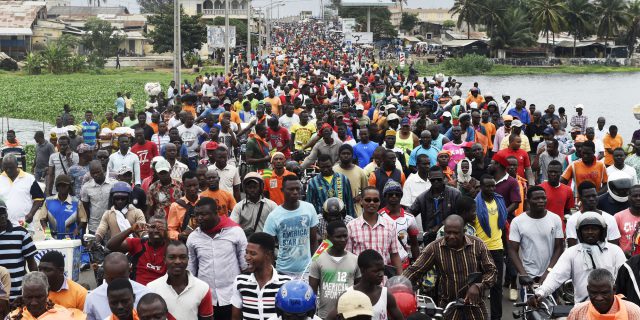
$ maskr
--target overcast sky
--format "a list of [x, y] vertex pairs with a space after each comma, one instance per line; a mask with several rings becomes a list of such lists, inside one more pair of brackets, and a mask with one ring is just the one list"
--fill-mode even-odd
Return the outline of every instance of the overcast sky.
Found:
[[[299, 14], [300, 11], [305, 10], [312, 10], [315, 14], [319, 14], [319, 10], [321, 2], [320, 0], [289, 0], [285, 6], [279, 8], [281, 17]], [[449, 8], [453, 5], [453, 0], [408, 0], [408, 7], [415, 8], [435, 8], [444, 7]], [[136, 0], [103, 0], [104, 2], [103, 6], [115, 6], [120, 5], [127, 6], [131, 13], [139, 13], [139, 8]], [[269, 0], [252, 0], [252, 5], [255, 7], [259, 7], [269, 3]], [[71, 0], [72, 5], [80, 5], [84, 6], [88, 5], [88, 0]], [[324, 0], [326, 4], [330, 0]], [[274, 10], [274, 15], [278, 12]]]

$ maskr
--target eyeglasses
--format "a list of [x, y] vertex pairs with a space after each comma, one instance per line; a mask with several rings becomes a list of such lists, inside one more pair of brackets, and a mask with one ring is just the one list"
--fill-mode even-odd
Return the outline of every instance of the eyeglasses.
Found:
[[364, 202], [369, 203], [379, 203], [380, 201], [380, 199], [378, 198], [363, 198]]

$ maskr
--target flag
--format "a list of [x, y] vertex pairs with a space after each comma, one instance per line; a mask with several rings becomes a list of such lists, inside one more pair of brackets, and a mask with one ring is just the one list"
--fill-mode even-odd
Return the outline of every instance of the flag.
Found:
[[320, 245], [317, 249], [312, 257], [312, 261], [314, 261], [318, 259], [320, 255], [326, 251], [333, 246], [332, 242], [327, 239], [325, 239]]

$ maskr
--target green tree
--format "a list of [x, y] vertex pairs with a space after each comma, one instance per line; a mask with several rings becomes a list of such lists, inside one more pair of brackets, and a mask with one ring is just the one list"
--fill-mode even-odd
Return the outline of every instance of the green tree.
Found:
[[597, 34], [600, 37], [604, 37], [605, 41], [605, 53], [606, 53], [608, 41], [611, 37], [617, 35], [621, 26], [627, 26], [629, 19], [629, 15], [627, 12], [628, 8], [624, 0], [597, 0], [595, 5], [596, 7], [597, 19], [598, 23]]
[[456, 25], [455, 21], [451, 20], [445, 20], [442, 25], [443, 28], [446, 29], [451, 29], [455, 27]]
[[173, 0], [137, 0], [138, 4], [140, 7], [140, 12], [144, 14], [157, 14], [162, 12], [167, 9], [164, 7], [173, 7]]
[[626, 39], [628, 48], [628, 57], [631, 58], [635, 50], [635, 46], [637, 39], [640, 35], [640, 0], [634, 0], [629, 3], [629, 10], [628, 10], [630, 17], [629, 21], [629, 25], [627, 29], [627, 35]]
[[417, 14], [411, 14], [404, 12], [402, 15], [400, 25], [400, 29], [409, 32], [415, 28], [419, 21]]
[[50, 73], [58, 74], [62, 73], [66, 71], [67, 61], [72, 57], [67, 46], [61, 43], [55, 42], [50, 43], [39, 53], [42, 59], [42, 63]]
[[530, 12], [532, 20], [533, 28], [534, 33], [538, 34], [543, 31], [546, 37], [547, 49], [549, 42], [549, 33], [553, 32], [555, 39], [555, 34], [561, 31], [565, 24], [565, 21], [563, 16], [566, 9], [565, 5], [559, 0], [532, 0], [531, 3]]
[[567, 31], [574, 37], [573, 52], [574, 58], [576, 54], [576, 43], [579, 38], [581, 40], [593, 34], [594, 30], [594, 26], [592, 22], [595, 18], [595, 14], [594, 7], [589, 0], [567, 0], [566, 3], [565, 19], [567, 23]]
[[88, 52], [93, 53], [104, 58], [115, 55], [120, 43], [127, 38], [123, 35], [116, 34], [117, 30], [111, 26], [110, 22], [96, 18], [89, 18], [85, 24], [85, 29], [86, 33], [81, 37], [81, 43]]
[[479, 0], [455, 0], [453, 7], [449, 11], [452, 15], [457, 14], [458, 16], [456, 27], [461, 28], [462, 24], [466, 24], [467, 28], [467, 39], [470, 39], [470, 33], [471, 27], [476, 25], [480, 21], [479, 13], [481, 12], [482, 8], [481, 4]]
[[522, 9], [515, 7], [507, 9], [497, 26], [493, 35], [491, 38], [491, 46], [497, 49], [501, 49], [521, 47], [528, 47], [536, 43], [536, 37], [529, 26], [530, 25], [529, 18], [525, 12]]
[[[173, 52], [174, 21], [173, 20], [173, 6], [162, 6], [162, 12], [149, 16], [147, 22], [155, 28], [147, 34], [153, 45], [153, 51], [157, 53]], [[181, 9], [181, 48], [183, 52], [191, 52], [195, 50], [199, 50], [206, 41], [206, 26], [200, 15], [190, 16], [186, 15]]]
[[[390, 21], [391, 15], [390, 11], [386, 8], [371, 8], [371, 31], [374, 37], [374, 40], [378, 40], [382, 38], [396, 37], [398, 35], [396, 28], [394, 28]], [[355, 18], [358, 25], [358, 31], [366, 31], [367, 19], [367, 11], [360, 8], [340, 7], [339, 12], [340, 16], [346, 18]]]

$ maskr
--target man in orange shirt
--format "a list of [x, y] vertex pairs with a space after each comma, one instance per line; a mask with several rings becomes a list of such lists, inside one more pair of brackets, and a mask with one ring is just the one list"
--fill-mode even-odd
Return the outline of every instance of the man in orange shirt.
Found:
[[236, 204], [236, 202], [232, 194], [224, 190], [219, 189], [219, 185], [220, 179], [218, 173], [214, 169], [209, 169], [205, 175], [206, 179], [209, 184], [209, 188], [206, 190], [200, 193], [200, 197], [206, 197], [214, 199], [216, 201], [218, 214], [220, 216], [229, 216], [231, 211]]
[[268, 97], [265, 97], [263, 101], [265, 102], [269, 102], [271, 105], [272, 114], [278, 116], [278, 117], [282, 115], [282, 102], [279, 97], [275, 97], [275, 92], [273, 88], [269, 87], [269, 90]]
[[[405, 181], [406, 179], [404, 174], [401, 170], [397, 169], [395, 165], [396, 161], [396, 153], [392, 150], [385, 150], [384, 154], [382, 158], [382, 164], [380, 168], [375, 169], [369, 176], [368, 181], [368, 185], [375, 187], [380, 191], [380, 194], [384, 194], [383, 193], [384, 186], [388, 180], [394, 180], [404, 186]], [[384, 205], [384, 200], [382, 200], [381, 207], [385, 206]]]
[[485, 100], [483, 96], [479, 94], [479, 91], [477, 87], [472, 87], [468, 96], [465, 102], [467, 106], [474, 102], [479, 106], [484, 102], [485, 102]]
[[[187, 171], [182, 176], [183, 187], [185, 196], [170, 205], [167, 221], [168, 234], [170, 239], [175, 240], [180, 240], [186, 242], [187, 238], [191, 232], [196, 229], [198, 225], [195, 220], [194, 211], [195, 206], [200, 197], [198, 193], [199, 191], [199, 182], [197, 176], [192, 171]], [[186, 214], [188, 217], [184, 218]]]
[[590, 181], [596, 186], [596, 190], [599, 192], [602, 187], [606, 185], [608, 178], [605, 165], [602, 162], [596, 161], [595, 154], [595, 144], [591, 141], [585, 141], [580, 150], [581, 159], [576, 160], [569, 165], [561, 177], [561, 182], [570, 185], [569, 181], [573, 181], [574, 191], [574, 196], [577, 195], [576, 192], [577, 187], [584, 181]]
[[607, 167], [613, 165], [614, 162], [613, 157], [613, 151], [619, 147], [623, 147], [623, 141], [622, 137], [618, 133], [618, 127], [612, 124], [609, 128], [609, 133], [607, 133], [603, 139], [603, 142], [605, 150], [605, 155], [604, 162]]
[[282, 192], [282, 182], [284, 176], [293, 174], [295, 174], [285, 169], [286, 158], [282, 152], [275, 152], [271, 158], [271, 163], [273, 170], [266, 169], [261, 172], [264, 180], [264, 197], [272, 200], [278, 205], [282, 205], [284, 202], [284, 196]]
[[48, 298], [55, 304], [68, 308], [74, 308], [79, 310], [83, 310], [87, 294], [87, 290], [82, 286], [72, 280], [65, 277], [64, 262], [64, 256], [59, 251], [51, 250], [44, 254], [41, 258], [38, 266], [38, 270], [46, 275], [49, 283], [49, 291]]

